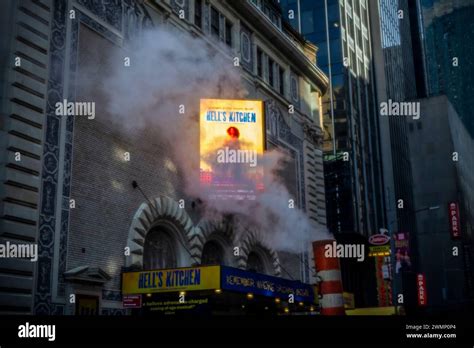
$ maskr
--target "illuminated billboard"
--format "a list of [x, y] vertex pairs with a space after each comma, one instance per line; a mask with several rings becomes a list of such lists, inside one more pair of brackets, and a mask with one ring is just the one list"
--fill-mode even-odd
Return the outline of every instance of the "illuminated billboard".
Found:
[[263, 166], [259, 163], [265, 147], [264, 132], [264, 121], [263, 102], [254, 100], [201, 99], [200, 104], [200, 183], [210, 199], [255, 199], [257, 192], [263, 190]]

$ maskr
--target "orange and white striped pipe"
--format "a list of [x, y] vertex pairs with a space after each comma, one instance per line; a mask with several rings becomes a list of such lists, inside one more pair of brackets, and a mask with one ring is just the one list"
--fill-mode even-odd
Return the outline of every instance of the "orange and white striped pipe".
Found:
[[320, 240], [312, 243], [316, 270], [318, 277], [322, 280], [319, 284], [319, 293], [322, 297], [320, 302], [321, 306], [321, 315], [345, 315], [343, 295], [343, 289], [340, 268], [339, 258], [335, 257], [325, 257], [325, 246], [329, 244], [332, 246], [334, 240]]

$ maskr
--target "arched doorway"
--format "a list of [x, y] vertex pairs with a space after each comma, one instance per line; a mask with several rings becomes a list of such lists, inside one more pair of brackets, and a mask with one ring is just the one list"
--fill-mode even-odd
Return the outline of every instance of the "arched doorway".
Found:
[[143, 251], [143, 269], [147, 270], [169, 268], [173, 268], [177, 267], [177, 249], [176, 242], [170, 234], [164, 228], [155, 228], [149, 232], [146, 236]]

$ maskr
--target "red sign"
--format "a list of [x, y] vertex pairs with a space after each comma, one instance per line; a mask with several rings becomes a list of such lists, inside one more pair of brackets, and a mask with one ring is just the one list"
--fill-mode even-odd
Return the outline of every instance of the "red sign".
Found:
[[421, 306], [426, 306], [427, 304], [427, 297], [426, 282], [425, 275], [423, 274], [418, 274], [417, 277], [418, 300], [418, 305]]
[[449, 204], [449, 219], [450, 223], [451, 235], [453, 239], [458, 239], [460, 236], [460, 230], [461, 232], [460, 225], [459, 207], [456, 202], [452, 202], [450, 203]]
[[369, 243], [373, 245], [383, 245], [388, 243], [390, 239], [389, 236], [382, 234], [376, 234], [369, 237]]
[[122, 301], [124, 309], [125, 308], [141, 308], [142, 306], [142, 296], [140, 295], [123, 295]]

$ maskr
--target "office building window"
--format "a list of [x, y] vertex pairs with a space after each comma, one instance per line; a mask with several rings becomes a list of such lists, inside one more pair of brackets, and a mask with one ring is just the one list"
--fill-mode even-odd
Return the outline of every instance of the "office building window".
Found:
[[228, 20], [226, 18], [225, 23], [225, 40], [226, 44], [230, 47], [232, 47], [232, 27], [233, 27], [232, 23]]
[[195, 17], [194, 22], [198, 27], [202, 29], [202, 0], [195, 0]]
[[275, 62], [271, 59], [269, 57], [269, 82], [272, 87], [275, 87], [274, 78], [274, 72]]
[[281, 67], [279, 67], [279, 91], [282, 96], [286, 95], [285, 94], [284, 83], [284, 69]]
[[262, 78], [263, 78], [263, 54], [260, 48], [257, 48], [257, 75]]
[[216, 37], [219, 38], [219, 12], [213, 7], [211, 7], [211, 34]]

